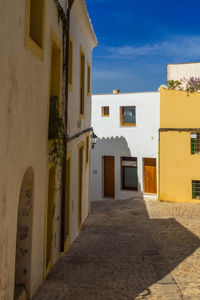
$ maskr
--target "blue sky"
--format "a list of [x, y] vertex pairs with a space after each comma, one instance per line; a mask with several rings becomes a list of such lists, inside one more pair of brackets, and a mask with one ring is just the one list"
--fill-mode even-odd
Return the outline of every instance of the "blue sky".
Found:
[[98, 47], [94, 50], [93, 57], [93, 93], [110, 93], [114, 89], [118, 89], [122, 92], [156, 91], [160, 85], [166, 83], [166, 63], [200, 62], [200, 19], [199, 15], [200, 7], [200, 1], [172, 0], [165, 1], [149, 0], [86, 0], [87, 5], [92, 22], [98, 41]]

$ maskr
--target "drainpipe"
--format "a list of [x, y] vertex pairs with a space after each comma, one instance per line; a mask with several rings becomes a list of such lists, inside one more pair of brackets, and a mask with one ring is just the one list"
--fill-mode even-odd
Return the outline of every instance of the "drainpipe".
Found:
[[[68, 120], [68, 75], [69, 63], [68, 59], [69, 55], [69, 45], [70, 23], [70, 15], [73, 3], [76, 1], [74, 0], [68, 0], [68, 4], [65, 21], [66, 21], [63, 29], [64, 31], [63, 43], [65, 39], [65, 46], [63, 45], [63, 48], [65, 52], [65, 92], [64, 113], [64, 118], [65, 122], [66, 132], [67, 133], [67, 129], [68, 128], [67, 124]], [[64, 251], [65, 239], [65, 221], [66, 213], [65, 215], [66, 187], [66, 168], [67, 146], [67, 135], [68, 134], [66, 134], [63, 139], [63, 148], [64, 146], [63, 153], [64, 158], [63, 161], [63, 167], [61, 173], [61, 182], [62, 186], [61, 199], [61, 226], [60, 247], [60, 251], [63, 252]]]

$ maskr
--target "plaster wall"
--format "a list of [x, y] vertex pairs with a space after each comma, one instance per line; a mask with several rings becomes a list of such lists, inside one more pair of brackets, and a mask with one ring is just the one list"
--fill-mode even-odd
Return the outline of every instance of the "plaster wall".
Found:
[[49, 84], [51, 53], [51, 30], [52, 28], [60, 40], [62, 39], [62, 26], [58, 21], [57, 10], [54, 1], [46, 1], [45, 36], [44, 59], [41, 59], [25, 46], [26, 16], [26, 1], [14, 1], [8, 0], [5, 2], [0, 1], [1, 19], [0, 33], [1, 41], [1, 55], [0, 62], [1, 66], [0, 79], [0, 133], [1, 137], [0, 158], [0, 247], [0, 299], [4, 300], [9, 300], [13, 299], [14, 286], [17, 222], [18, 206], [21, 186], [24, 174], [29, 167], [32, 167], [34, 175], [33, 223], [32, 234], [31, 284], [31, 296], [43, 280], [44, 233], [44, 224], [48, 159], [47, 154], [48, 111], [49, 99]]
[[191, 77], [200, 77], [200, 63], [184, 63], [182, 64], [168, 64], [167, 67], [167, 80], [179, 80], [185, 77], [187, 79], [189, 79]]
[[199, 115], [200, 103], [199, 98], [200, 100], [200, 93], [193, 93], [187, 94], [187, 92], [183, 91], [170, 90], [162, 88], [160, 91], [161, 98], [160, 109], [160, 127], [163, 128], [200, 128]]
[[[160, 197], [159, 195], [160, 200], [187, 202], [194, 202], [198, 204], [199, 200], [192, 200], [192, 180], [200, 180], [199, 172], [200, 162], [200, 156], [197, 154], [191, 156], [191, 151], [190, 132], [167, 131], [163, 132], [161, 130], [160, 135]], [[161, 100], [160, 105], [160, 128], [172, 128], [176, 129], [183, 128], [200, 128], [199, 114], [198, 113], [200, 109], [200, 93], [187, 94], [187, 92], [181, 91], [173, 91], [161, 88], [160, 93]]]
[[[158, 166], [158, 131], [160, 124], [159, 114], [160, 110], [160, 96], [158, 92], [153, 92], [151, 93], [136, 93], [112, 95], [96, 95], [92, 96], [92, 124], [95, 133], [98, 137], [97, 143], [91, 153], [91, 200], [94, 201], [103, 199], [103, 175], [102, 168], [103, 164], [102, 157], [105, 156], [110, 155], [115, 157], [115, 199], [126, 199], [135, 196], [143, 196], [143, 158], [156, 158], [157, 164]], [[138, 192], [123, 190], [121, 188], [121, 171], [120, 158], [123, 156], [137, 157], [138, 169]], [[136, 127], [124, 127], [120, 125], [120, 106], [136, 106]], [[110, 106], [110, 117], [101, 117], [101, 106]]]
[[[70, 212], [70, 243], [72, 243], [79, 233], [78, 218], [78, 174], [79, 169], [78, 152], [78, 145], [82, 142], [84, 142], [84, 151], [83, 156], [84, 160], [83, 165], [83, 183], [82, 206], [82, 221], [84, 222], [88, 215], [89, 207], [89, 167], [85, 168], [86, 142], [86, 133], [82, 134], [82, 131], [91, 127], [91, 96], [87, 94], [87, 62], [89, 62], [91, 67], [91, 73], [92, 71], [92, 53], [94, 45], [94, 42], [91, 37], [90, 32], [83, 13], [80, 3], [84, 1], [75, 1], [71, 11], [70, 24], [70, 32], [73, 42], [73, 80], [72, 89], [69, 89], [68, 110], [68, 135], [71, 137], [76, 134], [81, 133], [79, 137], [74, 139], [67, 143], [67, 152], [71, 154], [71, 177]], [[58, 191], [56, 197], [55, 220], [55, 230], [54, 237], [55, 241], [54, 254], [54, 262], [60, 257], [60, 231], [61, 209], [61, 199], [60, 195], [61, 191]], [[85, 91], [84, 114], [84, 119], [80, 121], [79, 111], [80, 109], [80, 49], [81, 45], [85, 54]]]
[[[92, 68], [92, 58], [93, 44], [89, 33], [83, 17], [81, 8], [78, 2], [75, 1], [71, 14], [70, 32], [73, 40], [73, 79], [72, 90], [69, 90], [69, 110], [68, 129], [69, 137], [91, 126], [91, 96], [87, 96], [87, 61]], [[80, 121], [79, 110], [80, 112], [80, 52], [81, 46], [85, 54], [85, 92], [84, 115], [84, 119]]]
[[183, 202], [189, 202], [200, 203], [200, 200], [192, 200], [192, 180], [200, 180], [200, 176], [199, 172], [200, 166], [200, 157], [198, 154], [194, 155], [191, 155], [190, 132], [161, 132], [160, 135], [160, 195], [159, 199], [164, 201]]

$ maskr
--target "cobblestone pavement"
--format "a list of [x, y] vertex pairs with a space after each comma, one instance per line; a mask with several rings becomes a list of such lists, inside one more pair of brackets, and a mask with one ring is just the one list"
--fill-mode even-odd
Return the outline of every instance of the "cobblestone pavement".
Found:
[[196, 204], [183, 204], [160, 202], [153, 200], [134, 199], [122, 201], [100, 201], [93, 204], [92, 213], [87, 220], [80, 235], [74, 242], [69, 250], [56, 264], [49, 275], [44, 285], [40, 287], [33, 300], [103, 300], [164, 299], [171, 300], [186, 299], [200, 300], [200, 294], [200, 206]]

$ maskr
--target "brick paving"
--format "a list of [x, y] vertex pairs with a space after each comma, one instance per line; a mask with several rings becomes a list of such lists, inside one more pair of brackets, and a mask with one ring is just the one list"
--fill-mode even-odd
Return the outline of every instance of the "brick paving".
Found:
[[200, 300], [200, 206], [196, 204], [184, 204], [160, 202], [154, 199], [145, 200], [141, 199], [132, 199], [134, 200], [116, 201], [112, 200], [97, 202], [92, 205], [92, 213], [87, 220], [79, 236], [74, 242], [69, 250], [56, 264], [50, 273], [44, 285], [40, 287], [33, 300], [128, 300], [139, 299], [176, 300], [180, 299], [189, 300]]

